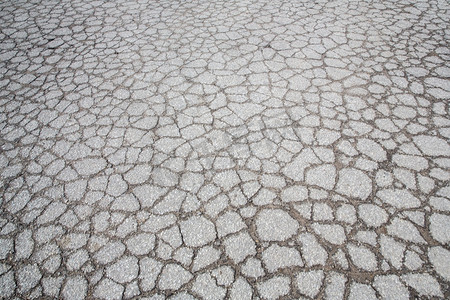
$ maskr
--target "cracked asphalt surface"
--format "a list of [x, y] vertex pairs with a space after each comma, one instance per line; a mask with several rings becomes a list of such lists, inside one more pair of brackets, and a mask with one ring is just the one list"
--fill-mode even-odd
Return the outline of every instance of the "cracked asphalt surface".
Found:
[[40, 1], [0, 1], [0, 298], [17, 299], [294, 299], [450, 299], [450, 56], [449, 43], [450, 5], [448, 1], [142, 1]]

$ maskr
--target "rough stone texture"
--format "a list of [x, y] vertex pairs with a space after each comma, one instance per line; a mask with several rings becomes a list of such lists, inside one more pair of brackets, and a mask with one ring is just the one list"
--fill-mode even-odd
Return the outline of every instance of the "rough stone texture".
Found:
[[297, 287], [301, 293], [312, 298], [314, 298], [318, 293], [323, 283], [324, 274], [322, 270], [318, 270], [320, 271], [315, 271], [301, 272], [297, 275], [296, 279]]
[[391, 264], [394, 268], [400, 269], [402, 266], [402, 261], [404, 257], [405, 247], [406, 249], [405, 245], [397, 241], [393, 238], [389, 236], [383, 234], [379, 240], [379, 241], [381, 253]]
[[400, 299], [409, 299], [409, 294], [407, 289], [399, 280], [398, 276], [394, 275], [384, 275], [382, 276], [376, 276], [374, 280], [374, 286], [376, 290], [380, 293], [381, 297], [385, 298]]
[[151, 234], [146, 233], [142, 233], [128, 239], [126, 242], [127, 248], [132, 254], [137, 255], [143, 255], [147, 254], [154, 249], [155, 243], [155, 236]]
[[204, 217], [200, 216], [194, 216], [185, 221], [182, 221], [180, 224], [181, 231], [184, 241], [187, 246], [191, 246], [196, 247], [202, 246], [214, 240], [216, 236], [215, 227], [213, 223]]
[[349, 245], [348, 246], [348, 251], [352, 261], [357, 267], [367, 271], [375, 271], [377, 268], [377, 262], [374, 253], [365, 247], [361, 246], [358, 246], [351, 244]]
[[328, 299], [341, 299], [344, 297], [345, 289], [345, 285], [347, 281], [347, 280], [344, 275], [341, 274], [336, 272], [330, 272], [328, 278], [326, 279], [328, 283], [325, 288], [325, 298]]
[[435, 278], [428, 274], [406, 274], [401, 277], [404, 282], [409, 286], [413, 287], [420, 295], [427, 296], [444, 297], [439, 284]]
[[82, 298], [86, 297], [87, 292], [88, 288], [87, 281], [81, 276], [77, 275], [69, 278], [68, 279], [64, 285], [62, 292], [63, 299], [68, 300], [82, 299]]
[[137, 277], [138, 273], [138, 260], [134, 257], [123, 257], [114, 264], [106, 269], [106, 275], [113, 280], [119, 283], [123, 283], [128, 282]]
[[[31, 288], [35, 287], [39, 282], [39, 281], [42, 276], [40, 271], [37, 265], [33, 264], [34, 265], [26, 265], [22, 267], [18, 270], [18, 278], [17, 278], [19, 289], [22, 293], [28, 292]], [[71, 279], [67, 282], [72, 283]], [[69, 289], [71, 287], [70, 283], [69, 285]]]
[[351, 168], [340, 170], [339, 175], [339, 179], [337, 183], [337, 188], [336, 190], [340, 193], [348, 195], [348, 196], [358, 198], [364, 200], [368, 198], [372, 191], [372, 183], [369, 177], [364, 173], [362, 171]]
[[321, 265], [325, 265], [328, 255], [327, 251], [324, 248], [317, 240], [315, 236], [311, 234], [300, 234], [299, 241], [301, 245], [302, 255], [305, 261], [307, 266]]
[[250, 285], [246, 280], [242, 278], [238, 278], [233, 285], [230, 292], [230, 299], [241, 300], [248, 300], [252, 299], [252, 293], [253, 295], [252, 289]]
[[139, 263], [140, 271], [139, 276], [141, 291], [148, 291], [152, 290], [155, 286], [157, 277], [160, 273], [163, 266], [162, 263], [152, 258], [146, 258], [140, 259], [140, 265]]
[[284, 268], [298, 266], [303, 266], [303, 263], [299, 253], [296, 249], [287, 247], [281, 247], [277, 245], [273, 245], [263, 252], [262, 257], [264, 263], [268, 271], [272, 273], [281, 268]]
[[192, 279], [192, 275], [186, 270], [180, 266], [175, 264], [170, 264], [165, 266], [161, 273], [158, 285], [160, 289], [165, 290], [169, 289], [170, 290], [175, 290], [179, 289], [182, 285], [186, 283], [191, 279]]
[[377, 197], [378, 197], [384, 202], [396, 208], [414, 208], [420, 206], [420, 200], [413, 196], [409, 191], [405, 190], [391, 189], [381, 190], [377, 193]]
[[387, 230], [390, 235], [398, 237], [407, 241], [413, 242], [421, 244], [422, 243], [426, 243], [425, 241], [418, 230], [413, 223], [406, 220], [398, 219], [400, 218], [395, 218], [391, 223], [391, 224], [387, 226]]
[[342, 226], [338, 225], [323, 224], [315, 223], [311, 226], [316, 233], [327, 241], [333, 244], [338, 245], [342, 244], [345, 242], [346, 238], [345, 232]]
[[277, 276], [260, 283], [257, 286], [259, 292], [263, 299], [276, 299], [289, 293], [290, 289], [290, 279], [286, 277]]
[[124, 291], [124, 287], [121, 285], [111, 280], [112, 279], [105, 278], [97, 285], [94, 291], [94, 296], [99, 299], [122, 299], [122, 296]]
[[269, 241], [282, 241], [287, 239], [294, 235], [297, 231], [299, 227], [298, 222], [289, 215], [286, 211], [279, 209], [265, 209], [260, 212], [257, 217], [256, 222], [256, 226], [257, 232], [259, 236], [262, 240]]
[[430, 231], [433, 238], [444, 245], [449, 243], [450, 241], [450, 231], [446, 230], [443, 229], [445, 228], [449, 228], [450, 226], [450, 216], [442, 214], [433, 214], [430, 218]]
[[355, 283], [351, 285], [350, 289], [350, 293], [348, 299], [355, 300], [363, 299], [372, 300], [376, 300], [377, 298], [376, 294], [374, 289], [368, 285], [357, 283]]
[[320, 166], [313, 168], [306, 172], [306, 183], [310, 185], [316, 185], [325, 189], [331, 189], [335, 186], [335, 181], [336, 171], [334, 166], [330, 164], [325, 164]]
[[236, 263], [242, 262], [247, 256], [256, 254], [255, 244], [253, 240], [247, 232], [241, 232], [226, 239], [224, 243], [227, 256], [229, 257]]
[[420, 135], [413, 138], [414, 142], [425, 155], [434, 156], [447, 156], [450, 151], [450, 147], [449, 142], [445, 140], [434, 136]]
[[428, 252], [428, 256], [434, 270], [441, 276], [448, 281], [450, 281], [450, 251], [446, 250], [446, 249], [439, 246], [437, 247], [432, 247]]
[[239, 214], [232, 212], [228, 212], [218, 218], [216, 224], [219, 237], [222, 237], [228, 234], [237, 232], [245, 227], [245, 225], [242, 219], [239, 215]]
[[79, 0], [61, 1], [3, 0], [0, 4], [0, 299], [278, 299], [317, 298], [324, 299], [427, 298], [449, 299], [450, 262], [450, 78], [448, 37], [450, 20], [448, 1], [300, 1], [278, 0], [97, 1]]
[[376, 227], [378, 227], [387, 222], [388, 218], [388, 215], [386, 211], [382, 208], [376, 205], [370, 204], [363, 204], [358, 207], [358, 214], [361, 219], [369, 226]]
[[244, 265], [243, 265], [241, 270], [244, 275], [251, 278], [257, 278], [263, 276], [264, 276], [265, 272], [262, 266], [262, 265], [261, 261], [255, 258], [249, 258]]
[[224, 288], [217, 286], [215, 281], [210, 274], [206, 273], [201, 273], [203, 274], [198, 275], [192, 287], [193, 292], [197, 294], [203, 299], [207, 300], [220, 299], [224, 299], [226, 291]]
[[216, 249], [211, 246], [207, 246], [203, 247], [198, 251], [193, 263], [193, 271], [197, 271], [213, 263], [219, 259], [220, 257], [220, 251]]

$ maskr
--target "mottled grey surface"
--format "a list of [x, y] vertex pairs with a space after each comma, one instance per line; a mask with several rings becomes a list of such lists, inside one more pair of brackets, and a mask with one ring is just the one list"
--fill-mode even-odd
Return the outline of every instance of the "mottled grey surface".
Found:
[[356, 0], [316, 1], [303, 0], [221, 1], [139, 0], [91, 1], [4, 0], [0, 4], [0, 298], [17, 299], [311, 299], [373, 299], [450, 298], [450, 26], [449, 1], [360, 1]]

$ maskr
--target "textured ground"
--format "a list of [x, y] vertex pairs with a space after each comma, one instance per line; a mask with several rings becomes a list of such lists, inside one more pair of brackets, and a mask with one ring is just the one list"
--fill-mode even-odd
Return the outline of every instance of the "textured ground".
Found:
[[271, 299], [282, 298], [367, 299], [450, 298], [450, 49], [450, 7], [447, 1], [203, 1], [11, 1], [0, 2], [0, 298], [120, 299], [137, 297], [149, 299]]

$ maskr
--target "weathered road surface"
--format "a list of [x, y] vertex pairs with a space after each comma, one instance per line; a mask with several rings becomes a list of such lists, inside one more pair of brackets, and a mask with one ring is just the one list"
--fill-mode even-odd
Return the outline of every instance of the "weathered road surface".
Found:
[[144, 299], [275, 299], [279, 298], [368, 299], [450, 298], [450, 49], [450, 6], [448, 1], [240, 1], [4, 1], [0, 5], [0, 298], [120, 299], [138, 297]]

